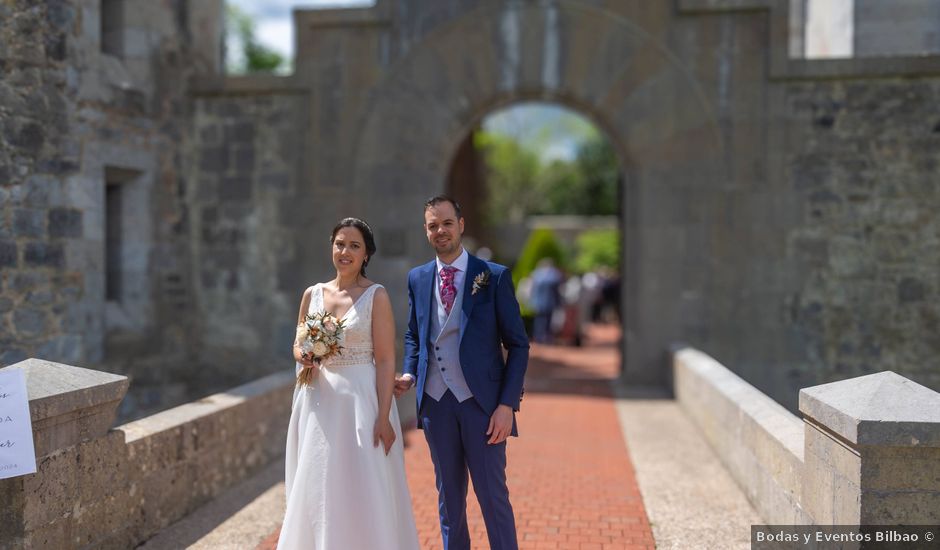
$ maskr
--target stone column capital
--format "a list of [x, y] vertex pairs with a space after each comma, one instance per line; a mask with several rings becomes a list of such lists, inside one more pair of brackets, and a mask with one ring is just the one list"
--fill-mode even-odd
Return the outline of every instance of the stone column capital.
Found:
[[128, 389], [129, 379], [125, 376], [98, 371], [32, 358], [1, 369], [21, 369], [25, 374], [32, 426], [37, 457], [41, 457], [59, 449], [106, 435], [115, 419], [118, 406]]
[[802, 389], [799, 395], [799, 409], [807, 420], [826, 429], [851, 444], [857, 446], [910, 447], [940, 447], [940, 394], [891, 371], [878, 373]]

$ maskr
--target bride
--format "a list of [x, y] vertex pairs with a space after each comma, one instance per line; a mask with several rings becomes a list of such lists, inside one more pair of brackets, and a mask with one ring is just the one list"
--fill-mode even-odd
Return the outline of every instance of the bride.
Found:
[[404, 467], [400, 420], [392, 399], [395, 367], [395, 328], [389, 296], [383, 286], [366, 279], [365, 268], [376, 250], [372, 229], [358, 218], [345, 218], [335, 226], [331, 234], [332, 260], [336, 270], [336, 279], [309, 287], [303, 295], [297, 323], [302, 323], [307, 313], [329, 312], [345, 326], [342, 352], [316, 365], [294, 344], [297, 374], [303, 369], [315, 369], [313, 384], [295, 388], [286, 447], [286, 482], [287, 508], [277, 548], [326, 550], [365, 549], [413, 550], [419, 548]]

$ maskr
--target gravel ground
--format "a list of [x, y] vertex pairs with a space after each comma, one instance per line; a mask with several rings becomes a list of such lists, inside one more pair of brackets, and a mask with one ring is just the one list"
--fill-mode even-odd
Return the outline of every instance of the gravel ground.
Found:
[[742, 492], [676, 401], [669, 399], [620, 398], [617, 403], [619, 416], [658, 549], [713, 549], [750, 548], [750, 525], [763, 523]]

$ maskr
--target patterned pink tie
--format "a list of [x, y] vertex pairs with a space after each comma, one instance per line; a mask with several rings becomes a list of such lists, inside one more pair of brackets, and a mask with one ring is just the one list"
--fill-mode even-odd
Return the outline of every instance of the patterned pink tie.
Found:
[[440, 295], [447, 315], [449, 315], [455, 301], [457, 291], [455, 286], [454, 277], [457, 269], [451, 266], [444, 266], [440, 272], [441, 283], [440, 290]]

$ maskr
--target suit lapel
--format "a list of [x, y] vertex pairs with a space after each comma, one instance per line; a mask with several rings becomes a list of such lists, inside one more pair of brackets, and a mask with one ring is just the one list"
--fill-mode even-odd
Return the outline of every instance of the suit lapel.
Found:
[[428, 339], [430, 339], [431, 315], [437, 315], [437, 311], [434, 292], [434, 285], [436, 262], [432, 261], [424, 267], [421, 274], [419, 294], [415, 299], [420, 299], [422, 292], [425, 297], [425, 316], [423, 330]]
[[485, 270], [486, 266], [485, 262], [468, 253], [468, 263], [466, 275], [463, 282], [463, 293], [462, 314], [460, 326], [460, 340], [462, 341], [466, 326], [468, 323], [474, 304], [472, 293], [473, 280], [477, 275]]

